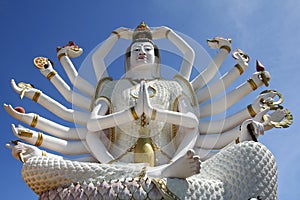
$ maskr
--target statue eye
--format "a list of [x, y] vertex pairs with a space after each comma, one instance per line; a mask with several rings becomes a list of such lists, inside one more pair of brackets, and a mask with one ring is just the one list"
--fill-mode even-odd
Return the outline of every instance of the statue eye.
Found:
[[136, 52], [141, 50], [139, 48], [135, 48], [134, 51], [136, 51]]

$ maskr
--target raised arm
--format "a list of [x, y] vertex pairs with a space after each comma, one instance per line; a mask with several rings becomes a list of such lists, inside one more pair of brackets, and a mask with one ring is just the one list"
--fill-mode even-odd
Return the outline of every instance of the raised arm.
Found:
[[180, 36], [171, 29], [169, 27], [163, 26], [162, 27], [158, 27], [153, 29], [152, 32], [152, 36], [154, 40], [165, 38], [168, 39], [182, 52], [183, 56], [183, 61], [182, 61], [179, 73], [185, 78], [189, 80], [194, 61], [195, 56], [195, 52], [194, 51], [188, 43], [183, 40]]
[[108, 77], [108, 74], [106, 70], [106, 66], [104, 60], [107, 55], [111, 50], [118, 40], [118, 39], [123, 38], [123, 39], [132, 40], [132, 35], [133, 33], [130, 29], [121, 27], [112, 32], [112, 33], [98, 48], [94, 53], [92, 56], [92, 62], [97, 79], [98, 80], [99, 80], [104, 77]]
[[227, 55], [230, 53], [231, 49], [231, 40], [229, 39], [225, 39], [221, 37], [217, 37], [215, 38], [207, 41], [209, 46], [214, 49], [219, 49], [218, 53], [213, 59], [206, 69], [195, 78], [193, 79], [191, 83], [195, 91], [196, 91], [201, 88], [209, 82], [215, 75], [218, 71], [219, 68], [224, 61]]
[[[55, 87], [62, 95], [66, 100], [76, 106], [88, 111], [90, 107], [91, 103], [90, 99], [72, 91], [73, 90], [69, 86], [59, 75], [53, 68], [53, 67], [50, 61], [46, 58], [42, 57], [39, 57], [34, 60], [35, 61], [35, 65], [40, 71]], [[40, 60], [38, 64], [37, 61]]]
[[66, 46], [57, 48], [57, 53], [58, 59], [63, 67], [67, 75], [73, 86], [77, 88], [85, 94], [90, 97], [93, 97], [94, 87], [87, 81], [80, 76], [79, 75], [73, 64], [70, 59], [70, 58], [74, 58], [80, 56], [83, 52], [82, 48], [80, 48], [73, 42], [69, 42]]
[[242, 50], [238, 49], [233, 52], [233, 55], [237, 62], [232, 69], [216, 81], [206, 87], [205, 87], [200, 90], [198, 90], [196, 94], [197, 98], [199, 104], [218, 95], [219, 94], [223, 91], [235, 80], [248, 68], [249, 57]]

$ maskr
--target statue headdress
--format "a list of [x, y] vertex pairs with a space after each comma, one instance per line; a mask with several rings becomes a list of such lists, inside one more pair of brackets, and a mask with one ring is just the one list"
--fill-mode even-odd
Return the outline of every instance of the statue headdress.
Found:
[[[128, 58], [130, 57], [131, 53], [130, 49], [132, 44], [133, 45], [136, 42], [151, 42], [154, 47], [154, 53], [157, 58], [157, 62], [160, 63], [160, 55], [158, 47], [154, 43], [152, 39], [152, 34], [150, 29], [148, 25], [147, 26], [143, 20], [134, 30], [133, 34], [132, 41], [131, 45], [127, 48], [125, 56], [125, 70], [128, 71]], [[158, 67], [157, 70], [157, 74], [161, 74], [160, 73], [160, 67]], [[159, 78], [160, 75], [158, 75]]]
[[148, 40], [152, 42], [152, 34], [149, 27], [146, 25], [144, 21], [142, 21], [135, 29], [133, 33], [133, 40], [131, 41], [135, 42], [141, 40]]

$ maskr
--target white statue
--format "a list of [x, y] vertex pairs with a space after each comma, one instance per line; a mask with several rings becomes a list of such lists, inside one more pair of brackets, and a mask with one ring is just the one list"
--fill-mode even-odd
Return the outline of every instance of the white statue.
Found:
[[[189, 194], [209, 198], [215, 195], [225, 197], [256, 197], [261, 195], [265, 197], [276, 197], [276, 180], [266, 185], [270, 191], [266, 193], [254, 193], [247, 189], [239, 191], [233, 188], [229, 190], [226, 178], [221, 179], [219, 175], [223, 173], [215, 172], [219, 167], [213, 164], [218, 159], [223, 158], [230, 149], [239, 153], [243, 149], [254, 151], [262, 148], [267, 159], [272, 160], [267, 149], [260, 144], [248, 141], [257, 141], [258, 136], [274, 126], [288, 126], [292, 119], [290, 113], [279, 105], [282, 101], [279, 93], [269, 90], [259, 95], [253, 103], [235, 114], [219, 121], [206, 121], [201, 119], [224, 111], [251, 92], [264, 84], [268, 85], [270, 75], [258, 61], [257, 65], [258, 71], [253, 74], [251, 78], [222, 98], [210, 104], [202, 104], [207, 100], [219, 94], [247, 69], [249, 58], [244, 52], [238, 49], [232, 53], [237, 63], [232, 70], [210, 85], [204, 86], [214, 77], [225, 58], [231, 52], [231, 40], [218, 37], [208, 41], [208, 45], [219, 50], [209, 66], [193, 80], [189, 81], [195, 55], [193, 49], [178, 35], [168, 27], [150, 28], [142, 22], [134, 31], [126, 28], [119, 28], [96, 50], [92, 57], [92, 61], [98, 82], [96, 86], [81, 78], [70, 59], [81, 55], [82, 49], [72, 42], [62, 48], [58, 48], [57, 55], [72, 84], [86, 96], [74, 92], [56, 72], [47, 58], [39, 57], [33, 61], [43, 74], [71, 104], [87, 112], [67, 108], [29, 84], [10, 82], [17, 93], [33, 100], [63, 119], [80, 125], [84, 128], [69, 128], [49, 120], [34, 113], [26, 113], [21, 107], [17, 108], [4, 104], [6, 111], [18, 120], [49, 134], [46, 134], [20, 126], [12, 125], [14, 136], [33, 145], [17, 141], [6, 145], [11, 149], [14, 157], [24, 162], [23, 175], [25, 182], [38, 194], [47, 196], [48, 192], [75, 182], [91, 182], [94, 188], [103, 187], [103, 180], [122, 180], [122, 191], [114, 189], [116, 195], [131, 198], [134, 193], [132, 189], [128, 194], [124, 192], [130, 181], [125, 181], [130, 177], [140, 177], [135, 191], [146, 184], [148, 180], [158, 188], [162, 197], [179, 198], [187, 198]], [[160, 59], [159, 50], [153, 41], [162, 38], [168, 38], [183, 54], [183, 60], [179, 73], [171, 80], [165, 80], [160, 74]], [[125, 61], [126, 74], [122, 79], [114, 81], [108, 76], [104, 59], [120, 37], [132, 41], [126, 52]], [[76, 155], [77, 158], [72, 161], [59, 155], [51, 154], [35, 146], [41, 146], [63, 155]], [[241, 156], [229, 154], [228, 163], [233, 160], [240, 161], [239, 167], [250, 161]], [[206, 190], [202, 193], [194, 189], [192, 184], [200, 184], [200, 188], [205, 187], [206, 181], [215, 191]], [[185, 179], [189, 180], [191, 193], [177, 187]], [[221, 167], [230, 177], [240, 172], [227, 171], [230, 167], [226, 163]], [[94, 193], [94, 197], [101, 194], [101, 198], [107, 197], [108, 193], [104, 188], [102, 192]], [[57, 171], [62, 165], [67, 167], [57, 176]], [[166, 182], [164, 178], [176, 178]], [[49, 178], [56, 173], [56, 179]], [[275, 167], [275, 162], [271, 162], [270, 166]], [[277, 95], [281, 100], [275, 102]], [[246, 186], [255, 187], [247, 182]], [[74, 169], [81, 171], [74, 174]], [[148, 196], [154, 189], [150, 191], [146, 192]], [[70, 192], [72, 187], [66, 187]], [[143, 199], [141, 195], [135, 198]], [[89, 155], [80, 157], [78, 155]], [[35, 174], [30, 173], [35, 170]]]

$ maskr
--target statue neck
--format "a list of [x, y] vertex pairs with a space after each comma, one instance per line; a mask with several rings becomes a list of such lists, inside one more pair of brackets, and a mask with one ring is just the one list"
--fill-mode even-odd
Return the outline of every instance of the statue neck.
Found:
[[135, 68], [131, 70], [126, 72], [125, 77], [126, 78], [133, 80], [148, 80], [155, 79], [160, 77], [158, 72], [157, 71], [157, 67], [155, 67], [152, 65], [145, 67], [147, 66], [135, 67]]

